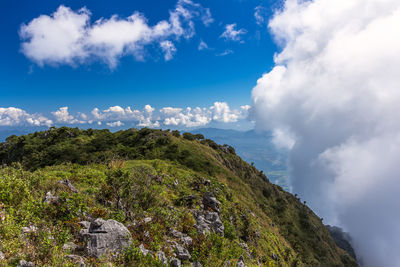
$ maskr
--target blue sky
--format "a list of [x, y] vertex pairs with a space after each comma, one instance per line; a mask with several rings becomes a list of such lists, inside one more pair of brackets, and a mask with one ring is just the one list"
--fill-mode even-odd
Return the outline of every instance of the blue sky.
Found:
[[[24, 37], [20, 34], [22, 25], [28, 25], [34, 19], [42, 15], [51, 16], [61, 5], [71, 8], [70, 12], [78, 13], [80, 8], [85, 7], [90, 13], [89, 25], [101, 18], [107, 19], [116, 14], [122, 21], [137, 11], [146, 18], [148, 26], [153, 26], [163, 20], [169, 20], [169, 12], [174, 10], [178, 2], [174, 0], [120, 1], [74, 1], [70, 0], [60, 1], [26, 1], [6, 0], [1, 2], [0, 28], [4, 38], [0, 45], [0, 108], [14, 107], [25, 111], [30, 114], [37, 113], [47, 117], [61, 107], [68, 107], [68, 114], [90, 113], [95, 107], [102, 111], [114, 106], [142, 109], [147, 103], [157, 110], [163, 107], [210, 107], [216, 102], [226, 102], [232, 110], [244, 105], [251, 105], [251, 91], [259, 77], [273, 66], [273, 56], [277, 49], [267, 28], [267, 22], [273, 11], [279, 8], [279, 2], [270, 0], [261, 1], [249, 0], [236, 1], [210, 0], [193, 1], [193, 4], [200, 4], [202, 10], [210, 9], [212, 23], [206, 25], [198, 18], [193, 18], [195, 34], [189, 38], [175, 36], [167, 39], [172, 41], [176, 51], [167, 61], [156, 40], [145, 46], [142, 52], [145, 56], [139, 60], [129, 53], [117, 57], [117, 62], [114, 67], [102, 60], [89, 58], [71, 64], [63, 62], [41, 63], [29, 57], [22, 49], [22, 42], [31, 42], [30, 38]], [[225, 38], [221, 36], [229, 24], [236, 24], [234, 29], [238, 31], [243, 30], [237, 37]], [[254, 16], [257, 6], [265, 22], [261, 23]], [[198, 50], [201, 41], [207, 44], [208, 49]]]

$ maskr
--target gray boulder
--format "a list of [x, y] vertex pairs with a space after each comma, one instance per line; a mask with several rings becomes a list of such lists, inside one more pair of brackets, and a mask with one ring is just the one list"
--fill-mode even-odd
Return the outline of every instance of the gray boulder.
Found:
[[85, 249], [85, 253], [89, 256], [97, 258], [109, 253], [113, 254], [117, 254], [127, 247], [131, 245], [132, 241], [131, 235], [128, 229], [122, 224], [116, 221], [111, 219], [106, 221], [100, 218], [99, 218], [90, 223], [89, 229], [82, 229], [79, 233], [82, 238], [86, 243]]
[[79, 246], [72, 242], [68, 242], [64, 244], [62, 248], [63, 251], [71, 251], [71, 252], [75, 251], [78, 247]]
[[77, 264], [78, 267], [85, 267], [86, 265], [84, 261], [84, 258], [83, 257], [78, 255], [70, 254], [71, 255], [67, 255], [64, 257], [72, 261]]
[[224, 236], [224, 226], [217, 212], [208, 212], [210, 211], [203, 212], [199, 211], [195, 211], [194, 214], [195, 219], [196, 217], [196, 223], [194, 227], [196, 228], [199, 233], [204, 234], [207, 232], [212, 231], [221, 235], [222, 236]]
[[175, 242], [174, 243], [175, 251], [178, 258], [182, 260], [188, 260], [192, 257], [191, 256], [188, 250], [184, 248], [184, 247], [180, 245]]
[[139, 247], [139, 249], [144, 256], [146, 256], [150, 253], [151, 256], [151, 252], [147, 249], [145, 248], [143, 244], [142, 243]]
[[37, 226], [31, 225], [27, 227], [22, 227], [21, 230], [22, 234], [36, 233], [38, 230], [38, 228], [36, 227]]
[[65, 179], [60, 181], [57, 183], [64, 185], [71, 191], [75, 193], [78, 193], [78, 191], [68, 179]]
[[5, 256], [3, 252], [1, 250], [0, 253], [0, 261], [6, 258], [5, 257]]
[[178, 259], [173, 257], [172, 259], [171, 257], [170, 266], [173, 267], [181, 267], [181, 261]]
[[18, 267], [35, 267], [35, 264], [34, 263], [23, 260], [20, 260], [17, 266]]
[[237, 267], [244, 267], [247, 265], [245, 265], [243, 256], [240, 256], [239, 261], [237, 263]]
[[205, 209], [210, 208], [216, 212], [220, 213], [220, 206], [219, 208], [220, 203], [211, 192], [205, 192], [203, 196], [203, 204]]
[[164, 252], [162, 251], [158, 251], [156, 254], [157, 259], [165, 265], [169, 264], [168, 263], [168, 260]]
[[43, 200], [44, 203], [53, 204], [57, 204], [59, 197], [57, 196], [52, 195], [51, 191], [47, 192]]

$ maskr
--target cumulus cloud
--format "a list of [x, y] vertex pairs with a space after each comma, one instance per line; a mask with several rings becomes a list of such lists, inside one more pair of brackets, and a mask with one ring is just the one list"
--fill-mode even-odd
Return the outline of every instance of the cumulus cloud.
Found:
[[400, 125], [398, 121], [400, 96], [398, 71], [400, 67], [400, 3], [396, 0], [356, 0], [352, 1], [340, 0], [335, 1], [323, 0], [304, 1], [286, 0], [283, 9], [277, 12], [269, 24], [270, 30], [282, 50], [275, 55], [275, 67], [259, 79], [252, 93], [253, 105], [253, 116], [259, 128], [274, 131], [292, 146], [290, 157], [291, 178], [293, 190], [309, 203], [327, 221], [341, 226], [351, 233], [358, 257], [362, 258], [364, 266], [400, 266], [398, 250], [400, 246], [400, 212], [397, 206], [400, 192], [399, 167], [397, 161], [400, 157]]
[[18, 108], [10, 107], [8, 108], [0, 108], [0, 126], [51, 126], [53, 123], [53, 121], [39, 114], [30, 114], [23, 110]]
[[87, 116], [86, 115], [81, 113], [79, 115], [85, 120], [81, 121], [77, 119], [73, 116], [69, 114], [68, 107], [62, 107], [58, 110], [53, 112], [52, 113], [56, 120], [56, 122], [66, 124], [72, 124], [85, 123], [87, 118]]
[[176, 51], [175, 45], [171, 41], [183, 38], [190, 39], [195, 33], [195, 20], [201, 20], [206, 27], [213, 22], [210, 10], [190, 0], [178, 0], [174, 10], [170, 10], [169, 19], [160, 21], [154, 25], [149, 25], [145, 16], [137, 12], [126, 18], [121, 18], [116, 14], [107, 19], [103, 17], [92, 24], [90, 20], [91, 12], [85, 8], [75, 11], [62, 5], [52, 15], [42, 15], [21, 26], [19, 34], [22, 40], [21, 49], [22, 53], [31, 60], [41, 66], [48, 64], [53, 65], [60, 64], [75, 65], [89, 62], [95, 60], [100, 60], [107, 63], [111, 67], [115, 67], [121, 57], [128, 55], [134, 56], [138, 60], [144, 60], [145, 54], [145, 46], [154, 43], [159, 43], [167, 61], [170, 60]]
[[205, 43], [202, 39], [199, 44], [198, 49], [200, 51], [204, 50], [208, 50], [209, 48], [207, 44], [208, 43]]
[[243, 28], [238, 30], [236, 29], [237, 25], [238, 24], [234, 23], [232, 24], [228, 24], [225, 26], [225, 30], [220, 36], [220, 38], [224, 38], [226, 40], [241, 42], [242, 40], [242, 36], [246, 34], [248, 32], [244, 29]]
[[117, 122], [112, 122], [106, 123], [107, 126], [112, 127], [120, 127], [124, 125], [125, 124], [120, 121], [115, 121]]

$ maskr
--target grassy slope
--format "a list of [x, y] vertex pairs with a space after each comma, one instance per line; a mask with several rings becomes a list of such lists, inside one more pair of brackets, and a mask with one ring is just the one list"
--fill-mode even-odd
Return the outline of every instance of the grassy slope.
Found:
[[[172, 227], [191, 236], [194, 242], [190, 250], [193, 258], [208, 266], [223, 265], [226, 259], [234, 263], [245, 252], [238, 244], [245, 241], [254, 255], [254, 259], [245, 259], [248, 266], [259, 262], [269, 266], [357, 266], [347, 254], [337, 247], [319, 218], [307, 207], [292, 195], [270, 183], [262, 173], [239, 158], [231, 148], [217, 145], [209, 140], [186, 140], [196, 138], [154, 130], [129, 130], [112, 134], [107, 131], [81, 131], [77, 129], [61, 128], [21, 137], [10, 137], [0, 148], [0, 160], [7, 165], [0, 170], [0, 213], [3, 219], [0, 223], [1, 250], [6, 254], [8, 264], [14, 264], [21, 258], [31, 259], [39, 265], [64, 265], [68, 263], [61, 248], [64, 243], [70, 241], [78, 242], [78, 221], [92, 217], [113, 218], [127, 225], [134, 222], [141, 227], [130, 227], [136, 245], [114, 262], [117, 265], [144, 264], [158, 264], [153, 260], [142, 257], [135, 247], [142, 243], [153, 251], [164, 249], [166, 253], [171, 253], [163, 246], [170, 239], [168, 228]], [[193, 227], [194, 219], [189, 210], [199, 208], [204, 191], [212, 191], [222, 204], [221, 218], [225, 226], [225, 238], [215, 234], [204, 236], [197, 234]], [[49, 190], [60, 197], [60, 204], [55, 206], [43, 203], [42, 199]], [[62, 179], [70, 179], [80, 193], [72, 193], [57, 182]], [[31, 225], [38, 226], [40, 232], [26, 236], [21, 235], [21, 227]], [[187, 203], [184, 198], [190, 195], [198, 196], [194, 203]], [[202, 178], [211, 180], [211, 187], [201, 185]], [[140, 224], [147, 215], [154, 219], [146, 225]], [[92, 260], [97, 264], [105, 263], [110, 259]], [[279, 256], [277, 262], [272, 259], [272, 254]], [[151, 237], [144, 235], [145, 230], [149, 232]]]

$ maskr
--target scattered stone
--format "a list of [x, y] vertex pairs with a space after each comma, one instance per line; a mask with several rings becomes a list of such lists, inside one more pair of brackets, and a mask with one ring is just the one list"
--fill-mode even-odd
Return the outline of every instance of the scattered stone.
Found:
[[204, 186], [210, 186], [211, 185], [211, 181], [206, 179], [203, 179], [202, 182]]
[[184, 234], [174, 229], [171, 229], [170, 232], [172, 236], [176, 238], [180, 238], [184, 237]]
[[144, 220], [145, 225], [146, 224], [152, 221], [152, 218], [150, 217], [146, 217]]
[[203, 198], [203, 203], [205, 208], [210, 208], [215, 211], [219, 213], [220, 212], [220, 208], [219, 207], [220, 203], [211, 192], [205, 192]]
[[173, 267], [181, 267], [181, 261], [178, 259], [173, 257], [172, 259], [171, 257], [170, 266]]
[[274, 253], [272, 253], [271, 258], [275, 261], [279, 260], [278, 259], [278, 255]]
[[174, 185], [176, 188], [179, 184], [178, 180], [176, 178], [174, 181]]
[[205, 219], [208, 223], [210, 227], [214, 232], [219, 234], [222, 236], [224, 236], [224, 226], [217, 212], [206, 212], [205, 215]]
[[177, 257], [182, 260], [188, 260], [192, 257], [191, 256], [188, 250], [183, 247], [175, 242], [174, 241], [174, 245]]
[[51, 191], [47, 192], [43, 200], [44, 203], [53, 204], [57, 204], [59, 197], [57, 196], [52, 195]]
[[78, 193], [78, 191], [68, 179], [65, 179], [60, 181], [57, 183], [64, 185], [69, 188], [72, 192], [77, 193]]
[[152, 253], [147, 249], [145, 248], [143, 244], [142, 243], [139, 247], [140, 250], [143, 255], [146, 256], [150, 253]]
[[243, 256], [240, 256], [239, 261], [237, 263], [237, 267], [244, 267], [247, 265], [245, 265]]
[[100, 218], [99, 218], [90, 223], [89, 229], [82, 229], [79, 233], [84, 241], [86, 241], [85, 253], [89, 256], [98, 258], [108, 253], [117, 254], [127, 247], [132, 243], [131, 235], [129, 231], [123, 224], [111, 219], [106, 221]]
[[22, 226], [21, 231], [23, 234], [35, 233], [39, 230], [38, 229], [36, 226], [32, 225], [31, 225], [27, 227], [23, 227]]
[[165, 265], [169, 264], [168, 263], [168, 260], [164, 252], [162, 251], [158, 251], [156, 254], [158, 260], [164, 264]]
[[5, 256], [3, 252], [1, 250], [0, 253], [0, 261], [6, 258], [5, 257]]
[[249, 248], [247, 244], [243, 242], [244, 243], [239, 243], [239, 246], [243, 248], [246, 252], [247, 256], [250, 258], [252, 258], [252, 256]]
[[71, 252], [75, 251], [78, 247], [78, 245], [76, 245], [76, 244], [72, 242], [67, 242], [69, 243], [65, 243], [62, 248], [63, 251], [71, 251]]
[[184, 236], [181, 238], [181, 242], [187, 247], [192, 245], [193, 241], [194, 240], [190, 237], [188, 236]]
[[33, 262], [29, 262], [24, 260], [20, 260], [17, 266], [18, 267], [35, 267], [35, 264]]
[[78, 267], [86, 267], [85, 262], [83, 257], [78, 255], [70, 254], [71, 255], [66, 255], [65, 258], [69, 259], [75, 263], [76, 263]]
[[192, 267], [202, 267], [202, 264], [200, 262], [196, 261], [195, 260], [192, 264]]

